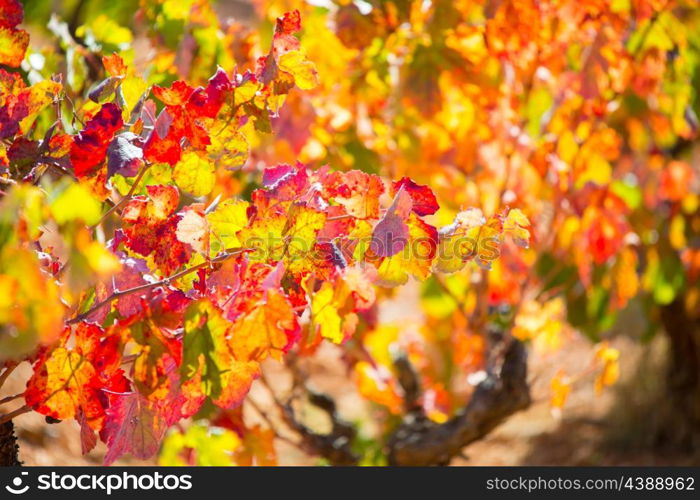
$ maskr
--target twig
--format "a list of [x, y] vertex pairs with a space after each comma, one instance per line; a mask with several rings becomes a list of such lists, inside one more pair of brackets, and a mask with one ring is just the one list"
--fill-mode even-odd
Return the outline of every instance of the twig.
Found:
[[264, 372], [261, 371], [259, 380], [262, 384], [269, 392], [272, 399], [280, 410], [284, 411], [284, 404], [280, 401], [275, 392], [272, 388]]
[[309, 453], [323, 457], [332, 464], [346, 466], [357, 465], [361, 458], [352, 450], [352, 444], [357, 435], [357, 431], [354, 425], [343, 420], [338, 413], [336, 403], [329, 395], [308, 390], [308, 401], [312, 405], [326, 413], [332, 424], [332, 430], [327, 434], [319, 434], [308, 427], [297, 419], [291, 403], [285, 405], [283, 414], [287, 423], [301, 436], [303, 449]]
[[9, 376], [15, 369], [18, 365], [20, 363], [14, 362], [8, 362], [5, 366], [5, 371], [1, 374], [0, 375], [0, 388], [2, 387]]
[[85, 125], [85, 124], [81, 118], [76, 114], [75, 109], [76, 108], [74, 103], [72, 99], [66, 94], [68, 93], [64, 93], [64, 98], [70, 103], [72, 110], [72, 114], [73, 118], [72, 125], [75, 129], [74, 124], [76, 119], [79, 122], [84, 129]]
[[6, 397], [2, 399], [0, 399], [0, 405], [13, 401], [23, 396], [24, 394], [25, 393], [20, 393], [15, 395]]
[[349, 218], [353, 218], [354, 216], [350, 214], [344, 214], [342, 215], [341, 215], [329, 217], [325, 218], [326, 222], [331, 221], [341, 220]]
[[286, 425], [298, 432], [298, 429], [296, 428], [297, 424], [294, 420], [289, 418], [289, 413], [287, 410], [287, 405], [282, 402], [278, 397], [271, 385], [264, 372], [261, 370], [259, 381], [266, 388], [270, 395], [270, 396], [281, 415]]
[[4, 415], [0, 416], [0, 424], [4, 424], [12, 420], [16, 417], [29, 412], [33, 410], [29, 405], [25, 405], [11, 412]]
[[52, 161], [45, 157], [39, 159], [39, 163], [43, 163], [49, 167], [55, 169], [63, 175], [70, 176], [74, 181], [78, 181], [75, 175], [66, 169], [57, 162]]
[[80, 17], [84, 7], [86, 3], [85, 0], [79, 0], [75, 8], [72, 13], [71, 18], [68, 24], [68, 28], [71, 35], [76, 39], [76, 31], [80, 21]]
[[150, 165], [146, 163], [143, 168], [139, 171], [128, 193], [117, 203], [104, 213], [97, 223], [90, 227], [90, 229], [93, 229], [100, 225], [107, 217], [119, 208], [131, 198], [136, 190], [138, 185], [148, 169]]
[[281, 434], [276, 428], [271, 419], [261, 407], [249, 396], [246, 400], [255, 410], [258, 413], [275, 435], [275, 437], [279, 439], [284, 442], [303, 450], [302, 444], [297, 442]]
[[67, 321], [66, 324], [73, 324], [82, 321], [101, 308], [109, 304], [114, 300], [120, 297], [162, 286], [166, 286], [174, 281], [209, 265], [223, 261], [246, 252], [253, 251], [252, 249], [244, 248], [228, 251], [219, 255], [213, 259], [196, 265], [178, 272], [170, 276], [155, 282], [148, 283], [124, 290], [116, 290], [106, 298], [94, 305], [88, 310]]
[[131, 363], [135, 361], [140, 355], [141, 354], [131, 354], [133, 355], [124, 356], [122, 359], [121, 364], [123, 365]]

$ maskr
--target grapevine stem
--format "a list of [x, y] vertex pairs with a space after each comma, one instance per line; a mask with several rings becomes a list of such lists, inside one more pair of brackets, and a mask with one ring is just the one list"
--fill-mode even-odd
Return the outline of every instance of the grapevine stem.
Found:
[[260, 380], [263, 386], [266, 388], [275, 404], [282, 412], [284, 415], [284, 406], [277, 396], [276, 392], [272, 388], [264, 372], [261, 371], [260, 376]]
[[145, 164], [143, 168], [139, 171], [129, 191], [119, 202], [115, 204], [108, 210], [104, 213], [97, 223], [90, 227], [90, 229], [94, 229], [98, 226], [111, 214], [119, 208], [131, 198], [136, 190], [141, 180], [150, 166], [149, 164]]
[[301, 444], [281, 434], [273, 423], [271, 419], [263, 409], [249, 396], [246, 400], [255, 410], [267, 424], [270, 429], [272, 430], [275, 435], [275, 437], [286, 443], [301, 449]]
[[353, 216], [349, 214], [345, 214], [337, 216], [329, 217], [328, 218], [327, 216], [326, 221], [332, 221], [341, 220], [349, 218], [352, 218]]
[[138, 357], [138, 355], [131, 355], [127, 356], [124, 356], [121, 363], [122, 365], [130, 363], [135, 361]]
[[25, 393], [20, 393], [15, 395], [6, 397], [2, 399], [0, 399], [0, 405], [2, 405], [15, 400], [23, 396], [24, 394]]
[[16, 362], [8, 362], [5, 366], [5, 371], [1, 374], [0, 375], [0, 388], [3, 386], [6, 380], [9, 376], [15, 369], [18, 365], [18, 363]]
[[11, 412], [4, 415], [0, 416], [0, 425], [10, 421], [16, 417], [29, 412], [33, 409], [29, 406], [25, 405]]
[[229, 258], [254, 250], [246, 248], [241, 248], [225, 252], [210, 260], [185, 269], [158, 281], [141, 285], [125, 290], [116, 290], [106, 298], [94, 305], [88, 310], [67, 321], [66, 324], [75, 324], [85, 319], [97, 310], [109, 304], [114, 300], [121, 297], [142, 291], [148, 290], [156, 287], [169, 285], [171, 282], [183, 277], [211, 264], [221, 262]]
[[67, 170], [57, 162], [51, 161], [47, 158], [44, 158], [39, 161], [51, 168], [55, 169], [63, 175], [70, 177], [77, 182], [75, 175]]

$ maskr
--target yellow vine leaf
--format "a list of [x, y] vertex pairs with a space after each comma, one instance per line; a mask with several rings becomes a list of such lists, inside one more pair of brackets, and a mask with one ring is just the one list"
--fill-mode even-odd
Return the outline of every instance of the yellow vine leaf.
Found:
[[303, 90], [310, 90], [316, 87], [319, 83], [317, 71], [313, 63], [308, 60], [300, 51], [293, 50], [282, 55], [279, 60], [279, 68], [283, 71], [293, 74], [296, 85]]
[[206, 215], [206, 219], [211, 229], [211, 248], [212, 252], [216, 252], [230, 248], [236, 248], [242, 246], [241, 242], [238, 237], [238, 232], [247, 225], [248, 221], [247, 211], [249, 203], [245, 201], [234, 199], [222, 201], [215, 210]]
[[184, 154], [181, 159], [175, 166], [173, 172], [173, 177], [178, 187], [195, 197], [205, 196], [211, 192], [215, 183], [215, 169], [213, 163], [206, 158], [201, 157], [196, 153], [191, 151]]

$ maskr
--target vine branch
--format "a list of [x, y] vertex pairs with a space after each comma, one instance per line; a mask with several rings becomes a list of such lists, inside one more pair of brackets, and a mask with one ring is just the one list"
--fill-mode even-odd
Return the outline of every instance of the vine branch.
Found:
[[[464, 447], [486, 435], [510, 415], [529, 406], [531, 401], [527, 379], [527, 355], [524, 345], [516, 339], [510, 339], [505, 347], [501, 361], [476, 388], [468, 404], [451, 419], [441, 425], [432, 421], [423, 413], [421, 406], [415, 407], [406, 414], [403, 421], [390, 437], [387, 443], [390, 465], [407, 466], [447, 465], [453, 457], [459, 455]], [[419, 386], [416, 373], [405, 362], [396, 366], [400, 373], [399, 380], [406, 392], [416, 397]]]
[[14, 362], [9, 362], [5, 364], [5, 369], [0, 376], [0, 388], [2, 387], [9, 376], [15, 369], [18, 365], [20, 363]]
[[10, 396], [0, 399], [0, 405], [2, 405], [15, 400], [23, 396], [24, 394], [25, 393], [20, 393], [12, 396]]
[[9, 413], [0, 416], [0, 425], [4, 424], [23, 414], [30, 412], [33, 409], [29, 406], [25, 405]]
[[66, 324], [70, 325], [82, 321], [101, 308], [109, 304], [118, 298], [161, 286], [166, 286], [178, 279], [197, 271], [198, 270], [216, 263], [222, 262], [232, 257], [251, 251], [253, 249], [243, 248], [228, 251], [219, 255], [213, 259], [182, 270], [170, 276], [154, 282], [148, 283], [124, 290], [115, 290], [109, 296], [95, 304], [91, 308], [67, 321]]
[[149, 164], [145, 164], [143, 168], [139, 170], [139, 171], [129, 191], [119, 202], [115, 204], [103, 214], [96, 224], [90, 227], [90, 229], [94, 229], [104, 222], [105, 219], [119, 208], [124, 205], [127, 201], [131, 199], [137, 188], [140, 182], [150, 166]]

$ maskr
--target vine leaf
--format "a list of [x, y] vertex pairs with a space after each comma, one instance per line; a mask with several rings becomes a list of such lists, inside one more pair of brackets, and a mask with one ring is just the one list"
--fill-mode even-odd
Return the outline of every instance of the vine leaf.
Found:
[[255, 361], [263, 361], [269, 356], [281, 361], [283, 354], [287, 352], [298, 339], [300, 334], [300, 328], [296, 314], [290, 303], [281, 292], [274, 289], [268, 289], [264, 300], [249, 312], [238, 318], [233, 327], [231, 345], [237, 359]]
[[101, 434], [101, 439], [108, 445], [108, 450], [104, 458], [104, 465], [110, 465], [124, 454], [129, 453], [136, 457], [144, 460], [150, 458], [156, 454], [166, 430], [165, 419], [160, 413], [158, 406], [145, 398], [137, 391], [110, 394], [111, 405], [108, 409], [104, 428]]
[[70, 158], [77, 178], [85, 177], [94, 173], [104, 161], [108, 147], [117, 131], [123, 127], [122, 113], [120, 108], [115, 103], [108, 103], [103, 105], [96, 115], [88, 121], [84, 129], [75, 136], [70, 152]]
[[207, 298], [190, 304], [185, 314], [185, 333], [183, 343], [183, 360], [180, 373], [183, 381], [190, 381], [201, 389], [202, 393], [210, 397], [214, 403], [223, 408], [230, 408], [238, 406], [248, 392], [253, 381], [259, 374], [259, 365], [256, 361], [236, 357], [229, 343], [231, 324], [223, 318], [219, 310]]
[[13, 67], [19, 67], [23, 59], [29, 43], [29, 33], [21, 29], [15, 27], [22, 22], [24, 16], [22, 7], [19, 1], [15, 0], [1, 0], [0, 5], [0, 64], [7, 65]]

